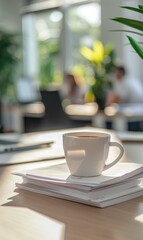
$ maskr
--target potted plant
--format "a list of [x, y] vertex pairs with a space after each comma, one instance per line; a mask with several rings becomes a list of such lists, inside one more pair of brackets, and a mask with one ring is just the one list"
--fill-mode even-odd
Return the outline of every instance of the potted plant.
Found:
[[115, 58], [115, 52], [114, 48], [112, 44], [108, 44], [104, 46], [101, 41], [95, 41], [92, 48], [89, 48], [85, 46], [81, 47], [80, 52], [82, 55], [88, 62], [91, 68], [91, 74], [93, 77], [89, 90], [87, 94], [88, 95], [93, 95], [94, 102], [95, 101], [96, 101], [99, 107], [99, 109], [104, 109], [105, 105], [106, 95], [106, 93], [111, 84], [110, 78], [110, 74], [113, 70], [115, 66], [114, 62]]
[[[143, 36], [143, 21], [139, 20], [135, 20], [133, 17], [132, 19], [123, 17], [115, 17], [117, 18], [112, 18], [112, 20], [118, 22], [134, 29], [136, 30], [134, 31], [133, 29], [132, 31], [127, 29], [126, 30], [122, 30], [128, 33], [131, 33], [136, 34], [140, 36]], [[142, 45], [143, 43], [139, 42], [134, 38], [128, 35], [127, 36], [129, 42], [135, 51], [139, 56], [142, 60], [143, 58], [143, 49]], [[120, 8], [122, 8], [135, 12], [142, 14], [143, 14], [143, 5], [138, 5], [138, 7], [123, 6]], [[115, 30], [118, 31], [122, 31], [120, 30]]]

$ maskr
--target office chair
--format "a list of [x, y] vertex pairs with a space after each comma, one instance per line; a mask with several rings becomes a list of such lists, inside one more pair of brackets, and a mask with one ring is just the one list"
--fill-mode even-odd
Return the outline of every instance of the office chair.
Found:
[[44, 90], [46, 91], [41, 91], [42, 102], [44, 103], [45, 109], [45, 115], [43, 118], [43, 123], [47, 128], [48, 129], [59, 129], [77, 127], [82, 126], [86, 123], [70, 119], [68, 115], [65, 112], [62, 106], [62, 102], [59, 90]]

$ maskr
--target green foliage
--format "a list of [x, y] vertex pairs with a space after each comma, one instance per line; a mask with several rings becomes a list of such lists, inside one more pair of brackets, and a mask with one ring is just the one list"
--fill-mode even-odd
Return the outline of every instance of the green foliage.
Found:
[[15, 70], [16, 65], [18, 62], [18, 57], [17, 52], [19, 44], [17, 42], [14, 34], [5, 32], [1, 30], [0, 31], [0, 97], [7, 93], [8, 89], [12, 86], [14, 82], [14, 78], [16, 69]]
[[[139, 20], [131, 19], [123, 17], [118, 17], [110, 19], [117, 22], [118, 22], [134, 29], [138, 31], [136, 31], [124, 30], [124, 32], [137, 34], [138, 35], [143, 36], [143, 21]], [[143, 48], [142, 46], [143, 42], [137, 42], [133, 37], [129, 36], [127, 36], [128, 39], [131, 45], [135, 51], [139, 56], [142, 60], [143, 58]], [[137, 12], [141, 14], [143, 14], [143, 5], [138, 5], [138, 7], [133, 7], [123, 6], [122, 8], [132, 11]], [[115, 31], [119, 31], [121, 30], [117, 30]]]
[[115, 50], [112, 44], [108, 44], [104, 46], [103, 45], [101, 41], [97, 41], [93, 44], [93, 48], [82, 47], [80, 51], [84, 58], [88, 61], [88, 65], [90, 65], [92, 71], [91, 72], [93, 76], [93, 80], [90, 86], [89, 91], [89, 92], [93, 94], [96, 102], [99, 104], [105, 102], [106, 94], [107, 89], [109, 89], [111, 84], [110, 79], [110, 75], [113, 70], [114, 70], [115, 64]]
[[39, 75], [40, 81], [40, 88], [42, 89], [46, 89], [49, 85], [54, 83], [56, 80], [56, 73], [55, 68], [56, 70], [55, 61], [55, 56], [57, 57], [59, 50], [58, 44], [53, 42], [54, 43], [44, 41], [40, 41], [42, 42], [39, 42], [39, 46], [40, 62], [40, 77]]

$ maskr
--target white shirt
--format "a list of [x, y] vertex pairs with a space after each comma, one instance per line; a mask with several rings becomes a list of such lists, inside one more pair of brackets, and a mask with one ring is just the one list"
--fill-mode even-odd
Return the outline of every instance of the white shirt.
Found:
[[135, 79], [131, 77], [125, 77], [121, 80], [114, 80], [113, 85], [114, 92], [121, 98], [123, 103], [134, 103], [143, 102], [143, 86], [141, 82], [137, 79]]

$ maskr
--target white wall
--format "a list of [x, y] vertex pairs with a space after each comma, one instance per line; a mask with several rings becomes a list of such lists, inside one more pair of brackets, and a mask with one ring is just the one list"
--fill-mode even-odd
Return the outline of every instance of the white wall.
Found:
[[[123, 46], [123, 37], [121, 32], [119, 33], [111, 32], [111, 30], [117, 29], [117, 24], [113, 21], [110, 19], [119, 16], [121, 16], [122, 13], [120, 7], [118, 6], [122, 5], [122, 0], [101, 0], [101, 37], [104, 44], [110, 42], [114, 44], [117, 52], [117, 56], [122, 59], [123, 57], [123, 50], [122, 52]], [[121, 25], [120, 30], [122, 27]]]
[[[129, 73], [130, 74], [136, 78], [136, 77], [142, 80], [143, 82], [143, 62], [139, 57], [134, 51], [130, 45], [126, 37], [126, 34], [121, 32], [112, 32], [109, 30], [124, 29], [129, 29], [128, 27], [122, 26], [124, 25], [118, 23], [111, 20], [109, 19], [116, 17], [127, 17], [132, 18], [135, 16], [138, 20], [140, 16], [141, 15], [137, 13], [137, 14], [131, 11], [121, 9], [120, 6], [133, 6], [137, 7], [139, 5], [137, 4], [142, 4], [142, 1], [138, 0], [101, 0], [102, 12], [102, 18], [101, 16], [102, 24], [101, 30], [102, 34], [102, 40], [104, 43], [111, 42], [114, 44], [117, 52], [117, 58], [118, 56], [120, 62], [125, 65]], [[136, 37], [137, 39], [137, 36], [133, 36]]]

